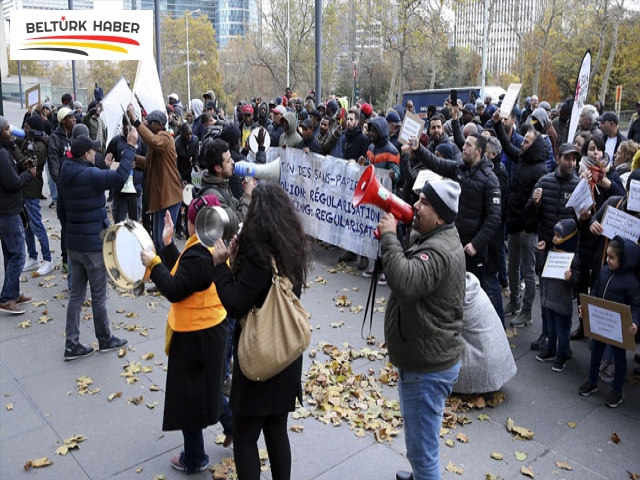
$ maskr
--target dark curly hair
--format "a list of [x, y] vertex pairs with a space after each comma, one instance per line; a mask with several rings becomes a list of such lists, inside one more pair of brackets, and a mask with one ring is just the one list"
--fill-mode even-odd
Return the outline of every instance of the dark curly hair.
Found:
[[242, 269], [243, 262], [249, 249], [256, 248], [261, 258], [267, 261], [274, 257], [280, 274], [287, 276], [292, 282], [294, 286], [304, 284], [309, 269], [311, 260], [311, 247], [304, 230], [301, 218], [294, 208], [289, 197], [278, 183], [261, 181], [253, 190], [251, 202], [243, 223], [243, 226], [238, 238], [238, 252], [232, 269], [234, 273]]

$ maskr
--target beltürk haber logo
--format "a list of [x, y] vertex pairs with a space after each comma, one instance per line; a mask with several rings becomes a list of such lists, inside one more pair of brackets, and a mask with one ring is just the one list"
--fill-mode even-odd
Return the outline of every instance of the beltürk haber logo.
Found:
[[[11, 59], [72, 59], [105, 60], [139, 59], [146, 54], [150, 54], [153, 36], [152, 11], [126, 11], [127, 20], [123, 22], [124, 12], [79, 10], [59, 12], [53, 11], [33, 11], [17, 10], [11, 12]], [[59, 19], [51, 21], [52, 16]]]

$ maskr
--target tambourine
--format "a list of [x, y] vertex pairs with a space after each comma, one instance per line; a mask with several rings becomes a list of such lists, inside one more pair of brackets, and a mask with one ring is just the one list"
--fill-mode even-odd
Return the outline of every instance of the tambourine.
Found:
[[[253, 130], [250, 134], [249, 139], [249, 148], [253, 153], [257, 153], [259, 145], [258, 146], [257, 136], [260, 129], [265, 127], [258, 127]], [[271, 140], [269, 133], [265, 128], [265, 133], [264, 146], [266, 152], [270, 147]]]
[[194, 197], [194, 185], [190, 184], [186, 184], [188, 185], [185, 185], [182, 191], [183, 197], [183, 203], [185, 206], [189, 206]]
[[134, 294], [139, 295], [144, 292], [144, 285], [151, 273], [142, 263], [140, 257], [141, 250], [150, 250], [155, 252], [155, 247], [150, 236], [141, 224], [131, 220], [127, 220], [109, 227], [104, 235], [103, 244], [103, 256], [106, 269], [109, 276], [118, 287], [129, 290], [133, 290]]

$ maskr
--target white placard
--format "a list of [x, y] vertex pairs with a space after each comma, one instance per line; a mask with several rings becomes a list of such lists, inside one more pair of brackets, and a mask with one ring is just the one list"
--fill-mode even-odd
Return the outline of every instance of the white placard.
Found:
[[594, 203], [593, 197], [587, 180], [582, 178], [572, 193], [566, 204], [566, 208], [574, 208], [577, 218], [580, 218], [581, 212], [588, 210]]
[[406, 112], [402, 126], [400, 131], [398, 140], [402, 144], [409, 144], [412, 137], [414, 137], [419, 140], [425, 125], [425, 120], [414, 114], [410, 112]]
[[627, 201], [627, 210], [629, 211], [640, 212], [640, 181], [632, 179], [630, 182]]
[[611, 206], [608, 206], [602, 222], [603, 231], [602, 235], [612, 240], [617, 235], [636, 243], [640, 237], [640, 219]]
[[510, 84], [506, 93], [502, 101], [500, 108], [500, 118], [509, 118], [519, 94], [523, 84], [517, 83]]
[[429, 169], [426, 168], [419, 171], [413, 186], [413, 191], [418, 192], [422, 189], [425, 183], [429, 182], [433, 183], [434, 182], [440, 181], [445, 178]]
[[569, 270], [574, 257], [576, 253], [550, 251], [547, 256], [543, 270], [542, 275], [543, 278], [552, 278], [564, 280], [566, 271]]
[[591, 332], [619, 343], [623, 343], [622, 325], [622, 321], [620, 313], [591, 304], [589, 304], [588, 307]]
[[[384, 212], [376, 206], [363, 204], [356, 208], [352, 204], [355, 189], [365, 167], [333, 157], [304, 152], [300, 149], [292, 148], [281, 149], [271, 148], [267, 153], [267, 161], [279, 155], [281, 160], [281, 176], [280, 183], [291, 199], [295, 208], [302, 216], [306, 234], [371, 259], [377, 256], [379, 241], [374, 237], [373, 232]], [[376, 168], [376, 176], [384, 188], [391, 189], [390, 171]]]

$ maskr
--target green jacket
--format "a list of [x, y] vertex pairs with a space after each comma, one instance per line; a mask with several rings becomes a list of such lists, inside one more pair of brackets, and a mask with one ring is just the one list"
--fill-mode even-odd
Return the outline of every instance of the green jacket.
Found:
[[423, 236], [414, 235], [412, 244], [405, 253], [395, 234], [385, 233], [381, 238], [382, 262], [388, 285], [391, 290], [386, 309], [384, 329], [390, 360], [395, 366], [409, 371], [425, 373], [446, 370], [457, 363], [463, 350], [463, 341], [461, 335], [465, 289], [465, 258], [458, 233], [453, 223], [438, 227]]

